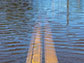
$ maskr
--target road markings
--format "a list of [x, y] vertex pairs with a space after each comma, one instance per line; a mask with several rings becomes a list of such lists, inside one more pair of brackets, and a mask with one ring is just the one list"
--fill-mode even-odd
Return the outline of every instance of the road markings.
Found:
[[[32, 39], [28, 53], [27, 60], [26, 58], [26, 63], [42, 63], [42, 49], [41, 36], [41, 30], [40, 32], [41, 28], [40, 24], [36, 27], [35, 28], [34, 32], [36, 32], [32, 35]], [[45, 62], [43, 63], [58, 63], [58, 59], [57, 58], [55, 49], [54, 44], [52, 38], [52, 34], [50, 26], [48, 22], [47, 22], [44, 27], [45, 27], [44, 32], [44, 52], [43, 50], [44, 54]]]
[[[55, 49], [54, 44], [52, 39], [52, 35], [51, 28], [48, 26], [50, 26], [48, 22], [47, 23], [45, 26], [45, 39], [44, 37], [45, 41], [44, 39], [45, 45], [45, 63], [58, 63], [58, 59], [57, 58]], [[49, 44], [50, 44], [50, 45], [49, 46]]]
[[40, 33], [41, 35], [40, 31], [40, 27], [41, 28], [39, 23], [39, 26], [35, 28], [37, 30], [33, 30], [37, 33], [34, 33], [33, 38], [31, 42], [30, 49], [29, 49], [27, 58], [26, 63], [41, 63], [42, 61], [41, 57], [42, 59], [41, 54], [42, 54], [41, 49], [41, 37]]

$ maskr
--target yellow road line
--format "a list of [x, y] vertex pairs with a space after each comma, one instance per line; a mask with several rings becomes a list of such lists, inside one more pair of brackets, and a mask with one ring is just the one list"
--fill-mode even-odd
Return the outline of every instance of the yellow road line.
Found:
[[30, 45], [30, 49], [29, 49], [27, 58], [26, 63], [41, 63], [42, 58], [41, 60], [42, 56], [41, 58], [41, 38], [40, 33], [41, 35], [40, 31], [40, 27], [41, 29], [40, 24], [37, 28], [36, 26], [36, 30], [33, 31], [37, 31], [36, 32], [32, 40]]
[[[31, 42], [30, 47], [29, 49], [27, 58], [26, 63], [42, 63], [42, 55], [41, 42], [41, 35], [39, 34], [41, 34], [40, 30], [41, 28], [39, 24], [38, 28], [37, 26], [34, 31], [36, 32], [35, 35], [31, 36], [33, 37]], [[45, 30], [44, 43], [44, 50], [45, 48], [44, 52], [45, 54], [44, 55], [45, 59], [45, 63], [58, 63], [58, 58], [57, 60], [56, 52], [54, 46], [54, 44], [52, 38], [51, 28], [49, 27], [49, 23], [47, 23], [46, 27], [45, 25]]]
[[[54, 46], [54, 44], [52, 38], [51, 28], [49, 27], [49, 23], [47, 23], [45, 27], [45, 63], [58, 63], [58, 58], [57, 60], [56, 52]], [[50, 44], [50, 45], [49, 46], [49, 44]], [[52, 45], [52, 46], [51, 47], [51, 45]]]

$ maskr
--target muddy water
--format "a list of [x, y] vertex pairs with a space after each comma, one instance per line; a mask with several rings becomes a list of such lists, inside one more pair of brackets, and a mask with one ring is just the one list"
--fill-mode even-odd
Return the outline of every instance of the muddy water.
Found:
[[[0, 63], [30, 63], [28, 62], [37, 63], [50, 63], [48, 62], [54, 63], [58, 63], [56, 62], [63, 63], [83, 63], [84, 61], [84, 20], [84, 13], [83, 0], [71, 0], [68, 2], [65, 0], [44, 0], [34, 0], [30, 1], [26, 0], [25, 1], [21, 0], [15, 1], [14, 0], [10, 1], [2, 0], [4, 1], [0, 1]], [[67, 3], [69, 3], [68, 7], [67, 4]]]

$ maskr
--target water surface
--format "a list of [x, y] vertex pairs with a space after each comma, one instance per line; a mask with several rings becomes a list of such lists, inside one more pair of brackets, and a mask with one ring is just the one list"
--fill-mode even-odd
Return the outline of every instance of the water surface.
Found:
[[[32, 53], [33, 55], [32, 57], [39, 58], [38, 61], [38, 63], [47, 63], [47, 61], [51, 61], [51, 62], [55, 60], [55, 59], [58, 60], [59, 63], [83, 63], [84, 61], [84, 7], [83, 0], [70, 0], [67, 8], [67, 0], [45, 0], [35, 0], [29, 1], [27, 0], [23, 1], [20, 0], [16, 2], [14, 1], [9, 1], [3, 0], [5, 1], [0, 1], [0, 63], [27, 63], [27, 59], [32, 56], [28, 56], [28, 54]], [[49, 58], [50, 56], [50, 54], [52, 54], [51, 57], [53, 56], [54, 60]], [[33, 38], [35, 34], [36, 39], [33, 39]], [[32, 51], [31, 50], [32, 46], [34, 47]], [[46, 53], [50, 52], [49, 53], [49, 54]], [[36, 56], [34, 56], [34, 55], [38, 55]], [[37, 59], [35, 59], [36, 62]], [[55, 61], [54, 63], [56, 63]], [[33, 53], [32, 52], [33, 50]]]

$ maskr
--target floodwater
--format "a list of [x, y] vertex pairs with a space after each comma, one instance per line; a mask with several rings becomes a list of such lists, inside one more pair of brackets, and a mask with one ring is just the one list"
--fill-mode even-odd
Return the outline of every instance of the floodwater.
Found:
[[47, 0], [30, 0], [32, 1], [24, 0], [4, 0], [0, 0], [0, 63], [83, 63], [84, 61], [84, 3], [83, 5], [84, 0]]

